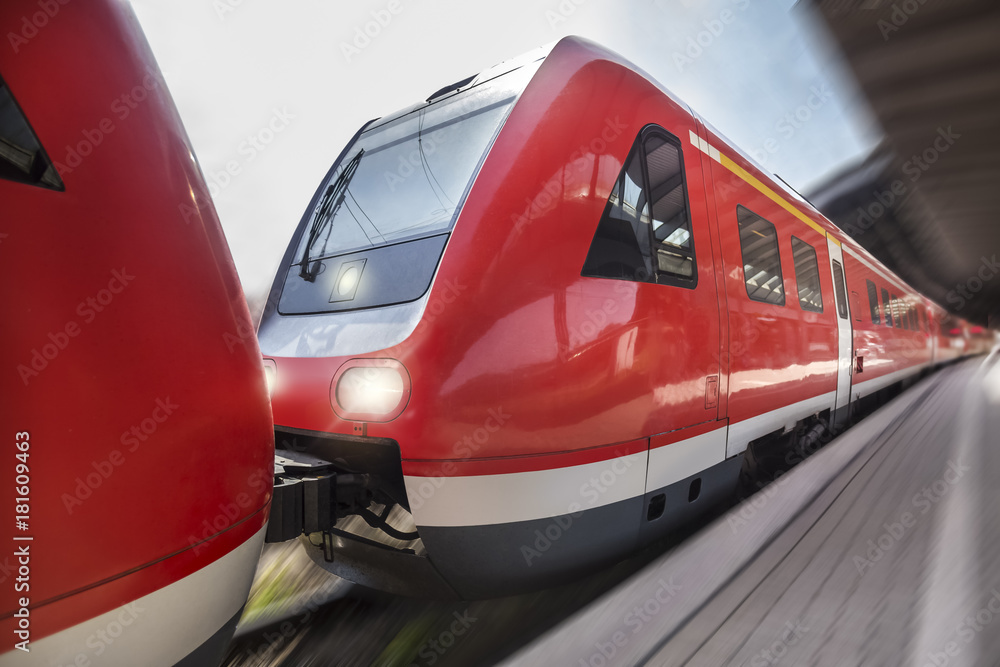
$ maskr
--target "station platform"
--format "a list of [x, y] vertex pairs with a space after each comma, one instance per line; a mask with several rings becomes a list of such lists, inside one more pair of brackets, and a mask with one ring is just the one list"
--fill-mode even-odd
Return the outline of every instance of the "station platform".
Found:
[[1000, 665], [1000, 455], [1000, 363], [996, 349], [991, 356], [972, 359], [938, 370], [853, 427], [778, 480], [719, 517], [715, 522], [513, 655], [501, 664], [600, 667], [615, 665], [813, 665], [898, 665], [929, 666]]

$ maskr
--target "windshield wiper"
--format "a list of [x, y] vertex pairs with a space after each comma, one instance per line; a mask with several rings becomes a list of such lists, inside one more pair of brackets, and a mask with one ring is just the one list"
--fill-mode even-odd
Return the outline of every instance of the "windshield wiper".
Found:
[[329, 185], [318, 207], [309, 231], [308, 237], [301, 261], [299, 276], [309, 282], [313, 282], [320, 271], [321, 262], [317, 260], [310, 262], [310, 250], [326, 226], [335, 216], [344, 202], [349, 184], [356, 172], [364, 151], [363, 147], [345, 166], [334, 182]]

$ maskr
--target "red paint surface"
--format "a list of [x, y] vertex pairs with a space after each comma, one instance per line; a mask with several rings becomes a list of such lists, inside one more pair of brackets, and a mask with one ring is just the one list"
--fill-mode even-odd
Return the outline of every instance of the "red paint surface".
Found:
[[[0, 339], [6, 358], [0, 388], [6, 442], [2, 504], [7, 509], [3, 535], [12, 530], [14, 432], [30, 432], [31, 570], [32, 641], [162, 587], [229, 552], [264, 524], [271, 491], [273, 435], [259, 352], [234, 264], [180, 120], [137, 23], [126, 4], [109, 0], [58, 5], [58, 13], [16, 52], [0, 48], [0, 72], [52, 160], [59, 164], [65, 193], [0, 180], [3, 213], [2, 304], [7, 317]], [[38, 2], [19, 1], [0, 4], [0, 33], [21, 32], [24, 17], [39, 11]], [[24, 381], [17, 369], [53, 340], [65, 343], [40, 372]], [[10, 582], [3, 584], [0, 630], [9, 638], [15, 600]], [[212, 547], [194, 555], [191, 544], [213, 535]]]

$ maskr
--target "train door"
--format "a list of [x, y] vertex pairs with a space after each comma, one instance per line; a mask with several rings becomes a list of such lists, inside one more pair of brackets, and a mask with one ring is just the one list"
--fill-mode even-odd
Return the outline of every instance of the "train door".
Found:
[[832, 419], [833, 425], [838, 425], [846, 421], [850, 401], [851, 375], [853, 364], [853, 335], [850, 317], [850, 307], [847, 295], [842, 246], [834, 237], [828, 235], [828, 247], [830, 255], [837, 313], [838, 345], [838, 376], [835, 409]]

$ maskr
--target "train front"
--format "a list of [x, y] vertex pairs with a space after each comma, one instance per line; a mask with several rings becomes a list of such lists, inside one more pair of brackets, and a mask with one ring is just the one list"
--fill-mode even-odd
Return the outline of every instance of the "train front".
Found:
[[[411, 478], [414, 466], [434, 468], [469, 455], [453, 450], [453, 436], [433, 430], [442, 417], [462, 422], [462, 414], [440, 415], [440, 392], [433, 387], [443, 374], [436, 365], [447, 343], [454, 304], [470, 290], [466, 279], [442, 277], [438, 270], [477, 174], [541, 57], [537, 52], [436, 92], [424, 103], [367, 124], [348, 144], [314, 195], [279, 268], [257, 335], [271, 383], [277, 455], [286, 472], [276, 478], [275, 507], [267, 540], [280, 541], [300, 536], [316, 563], [350, 580], [397, 593], [441, 597], [468, 596], [441, 575], [413, 518], [446, 470], [420, 470]], [[492, 249], [483, 247], [472, 257], [456, 257], [449, 265], [488, 263]], [[503, 424], [503, 414], [498, 410], [489, 428]], [[413, 479], [423, 480], [432, 487], [422, 491]]]

